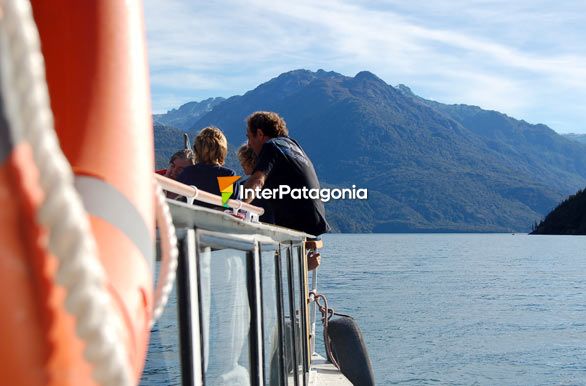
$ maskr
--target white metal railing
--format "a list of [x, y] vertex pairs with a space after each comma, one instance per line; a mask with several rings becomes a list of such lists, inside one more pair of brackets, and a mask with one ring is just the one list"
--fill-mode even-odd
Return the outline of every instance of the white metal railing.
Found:
[[305, 299], [306, 282], [303, 270], [303, 244], [290, 242], [280, 243], [268, 237], [256, 234], [242, 235], [198, 229], [188, 229], [179, 233], [183, 243], [179, 259], [177, 304], [179, 308], [178, 319], [182, 385], [197, 386], [230, 380], [234, 384], [268, 385], [274, 382], [290, 386], [307, 384], [310, 355], [307, 351], [307, 309]]
[[[155, 174], [156, 179], [161, 185], [164, 190], [186, 197], [189, 204], [193, 204], [194, 199], [195, 200], [218, 206], [223, 206], [221, 197], [217, 195], [201, 190], [194, 186], [190, 186], [168, 178], [161, 175]], [[232, 209], [236, 212], [243, 210], [250, 214], [254, 215], [246, 218], [249, 220], [258, 220], [258, 217], [264, 214], [264, 209], [238, 200], [229, 199], [227, 203], [228, 207]]]
[[[310, 346], [315, 347], [315, 312], [307, 303], [307, 289], [315, 290], [317, 286], [315, 270], [308, 289], [309, 279], [306, 273], [305, 248], [320, 249], [321, 242], [306, 242], [311, 235], [285, 228], [242, 221], [213, 210], [172, 200], [167, 200], [172, 210], [173, 221], [179, 229], [179, 261], [177, 295], [179, 342], [181, 348], [177, 354], [182, 364], [182, 384], [191, 386], [214, 383], [218, 376], [226, 378], [241, 375], [247, 384], [266, 385], [276, 381], [280, 384], [302, 386], [308, 383], [311, 357], [313, 350], [309, 351], [307, 338], [311, 334]], [[244, 294], [239, 300], [240, 307], [216, 296], [217, 290], [227, 291], [229, 287], [224, 281], [234, 284], [236, 276], [245, 281], [247, 291], [240, 289], [235, 293]], [[212, 323], [212, 316], [237, 327], [233, 333], [223, 328], [223, 337], [239, 344], [229, 347], [214, 340], [214, 345], [209, 344], [221, 327], [218, 321]], [[195, 188], [172, 182], [162, 186], [177, 194], [193, 195]], [[231, 267], [233, 276], [210, 275], [214, 272], [223, 272], [221, 263]], [[236, 316], [243, 309], [249, 309], [250, 322]], [[249, 362], [239, 362], [243, 351], [248, 349]], [[244, 271], [236, 269], [243, 261], [247, 267]], [[244, 335], [236, 333], [241, 330], [239, 326], [247, 326]], [[248, 337], [247, 344], [241, 345], [242, 336]], [[222, 347], [228, 347], [230, 354], [223, 351]], [[226, 307], [219, 309], [214, 301]], [[165, 183], [168, 179], [157, 178]], [[212, 201], [216, 206], [220, 201]], [[310, 304], [315, 308], [315, 301]]]

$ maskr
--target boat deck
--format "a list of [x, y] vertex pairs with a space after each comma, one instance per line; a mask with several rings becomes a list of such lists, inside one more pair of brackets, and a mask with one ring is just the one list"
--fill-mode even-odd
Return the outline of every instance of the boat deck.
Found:
[[352, 383], [346, 378], [341, 373], [334, 365], [318, 354], [314, 353], [311, 359], [311, 366], [309, 374], [309, 385], [312, 386], [346, 386], [344, 385], [352, 386]]

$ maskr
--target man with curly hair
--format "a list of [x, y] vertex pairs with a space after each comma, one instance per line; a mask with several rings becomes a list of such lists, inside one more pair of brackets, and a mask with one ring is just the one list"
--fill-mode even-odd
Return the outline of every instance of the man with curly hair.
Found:
[[[248, 145], [258, 157], [257, 161], [251, 176], [244, 186], [245, 189], [278, 189], [280, 185], [286, 185], [293, 189], [319, 189], [320, 185], [313, 165], [309, 158], [298, 143], [288, 136], [288, 130], [284, 119], [274, 112], [259, 111], [254, 113], [247, 118], [247, 131]], [[281, 198], [272, 198], [269, 202], [273, 211], [275, 224], [305, 232], [316, 236], [328, 232], [330, 228], [325, 218], [325, 210], [322, 200], [308, 198], [294, 199], [289, 195]], [[245, 197], [246, 201], [251, 202], [253, 197]]]

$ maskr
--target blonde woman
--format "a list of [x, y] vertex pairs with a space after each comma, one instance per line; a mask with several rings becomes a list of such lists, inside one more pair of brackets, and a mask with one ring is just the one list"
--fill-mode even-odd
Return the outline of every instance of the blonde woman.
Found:
[[[192, 185], [200, 189], [217, 195], [221, 195], [218, 184], [217, 177], [224, 176], [235, 176], [235, 171], [229, 168], [223, 167], [227, 153], [227, 142], [226, 138], [220, 129], [216, 127], [211, 126], [202, 129], [194, 139], [195, 165], [186, 167], [179, 176], [177, 180], [187, 185]], [[197, 204], [209, 207], [216, 207], [202, 203]]]

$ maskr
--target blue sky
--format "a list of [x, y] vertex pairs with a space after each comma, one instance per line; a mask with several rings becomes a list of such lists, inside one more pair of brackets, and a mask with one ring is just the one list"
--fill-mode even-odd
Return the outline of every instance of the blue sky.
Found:
[[159, 114], [189, 101], [197, 101], [210, 97], [239, 95], [284, 72], [300, 68], [333, 71], [352, 76], [363, 70], [371, 71], [390, 85], [405, 84], [422, 97], [445, 103], [465, 103], [496, 110], [531, 123], [544, 123], [559, 132], [586, 133], [586, 1], [504, 0], [353, 0], [251, 0], [247, 1], [233, 0], [146, 0], [145, 4], [153, 110]]

